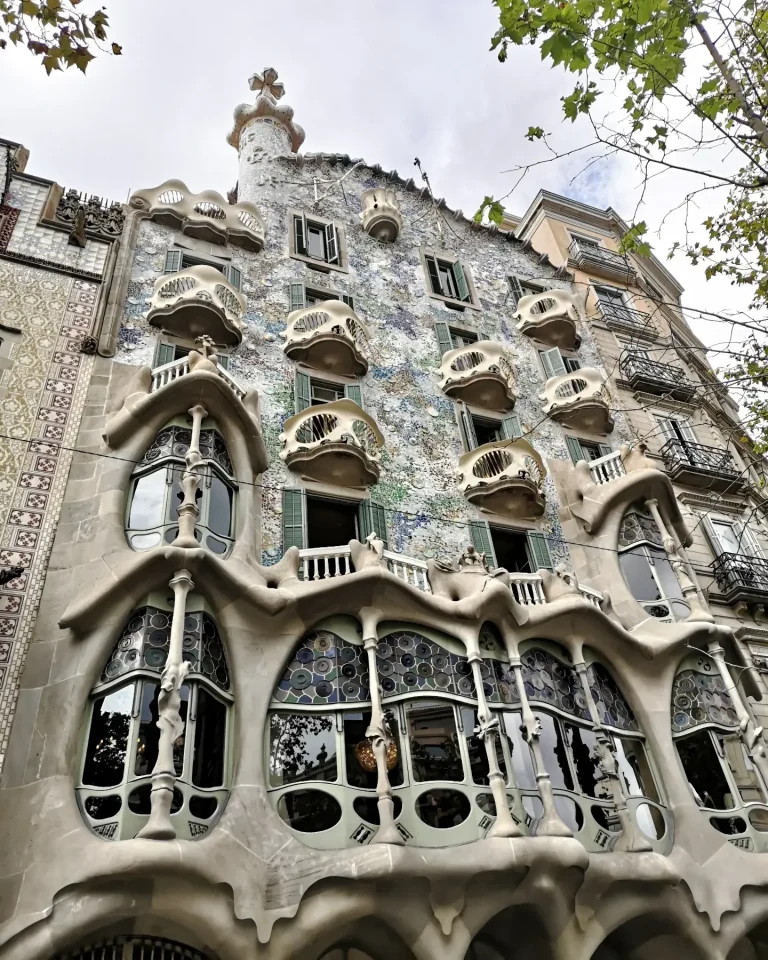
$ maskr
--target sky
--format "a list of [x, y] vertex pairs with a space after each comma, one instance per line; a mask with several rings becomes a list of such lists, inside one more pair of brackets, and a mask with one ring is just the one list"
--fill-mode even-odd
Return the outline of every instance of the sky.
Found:
[[[185, 0], [184, 4], [157, 0], [106, 0], [111, 39], [123, 46], [122, 57], [101, 56], [91, 63], [85, 76], [75, 69], [49, 77], [28, 51], [12, 49], [0, 52], [0, 137], [23, 143], [32, 152], [26, 171], [111, 200], [126, 201], [131, 192], [179, 177], [195, 192], [212, 188], [225, 195], [237, 180], [237, 155], [226, 142], [235, 104], [253, 100], [247, 77], [273, 65], [286, 88], [286, 98], [307, 135], [303, 150], [346, 153], [417, 178], [413, 160], [418, 155], [437, 195], [471, 216], [485, 195], [504, 196], [516, 179], [504, 170], [542, 158], [542, 148], [523, 139], [530, 124], [553, 133], [561, 150], [584, 141], [585, 131], [561, 120], [560, 98], [571, 90], [574, 79], [542, 63], [535, 47], [515, 48], [504, 65], [488, 49], [498, 21], [490, 0], [281, 0], [268, 4], [246, 0]], [[583, 163], [578, 157], [532, 170], [504, 205], [521, 214], [541, 187], [602, 207], [612, 206], [629, 221], [634, 217], [640, 179], [628, 161], [617, 159], [596, 165], [573, 181]], [[667, 265], [686, 288], [686, 303], [718, 311], [746, 305], [748, 298], [722, 281], [705, 283], [702, 273], [679, 257]], [[684, 183], [673, 174], [654, 181], [639, 212], [654, 227], [680, 198]], [[680, 233], [680, 216], [668, 220], [661, 235], [649, 238], [661, 260]], [[706, 342], [714, 342], [711, 328], [694, 324]], [[84, 0], [82, 9], [95, 10], [94, 0]]]

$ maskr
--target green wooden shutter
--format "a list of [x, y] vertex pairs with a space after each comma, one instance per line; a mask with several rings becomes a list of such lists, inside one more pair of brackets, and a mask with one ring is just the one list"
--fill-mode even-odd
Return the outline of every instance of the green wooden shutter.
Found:
[[239, 291], [242, 289], [242, 273], [240, 269], [231, 265], [227, 265], [222, 269], [223, 274], [233, 287]]
[[183, 254], [181, 250], [168, 250], [165, 257], [164, 274], [167, 274], [179, 272], [182, 268], [182, 258]]
[[217, 354], [218, 365], [225, 370], [229, 370], [230, 357], [225, 354]]
[[342, 294], [340, 300], [352, 309], [354, 310], [354, 299], [352, 295]]
[[307, 251], [306, 242], [306, 218], [303, 214], [294, 216], [294, 230], [295, 252], [301, 255], [306, 255]]
[[336, 226], [332, 223], [325, 226], [326, 256], [327, 263], [337, 263], [340, 261], [338, 236]]
[[429, 278], [433, 293], [440, 295], [444, 295], [437, 265], [434, 256], [425, 255], [425, 261], [427, 266]]
[[464, 443], [468, 451], [475, 449], [479, 445], [477, 439], [471, 414], [463, 403], [459, 409], [459, 421]]
[[154, 367], [161, 366], [174, 360], [175, 347], [172, 344], [158, 343], [156, 350]]
[[582, 368], [579, 360], [575, 358], [567, 357], [563, 358], [567, 373], [572, 373]]
[[311, 383], [309, 375], [297, 371], [295, 375], [295, 413], [299, 413], [312, 405], [311, 394]]
[[449, 325], [444, 322], [436, 322], [435, 327], [441, 359], [446, 352], [453, 349], [453, 341]]
[[508, 279], [509, 286], [514, 308], [517, 309], [519, 301], [525, 294], [521, 282], [518, 277], [510, 275]]
[[468, 283], [466, 279], [465, 272], [460, 261], [455, 261], [452, 266], [454, 276], [456, 283], [459, 299], [465, 302], [471, 300]]
[[600, 456], [607, 456], [613, 452], [611, 445], [599, 443], [598, 445], [600, 452]]
[[344, 387], [345, 397], [351, 399], [364, 410], [363, 404], [362, 391], [360, 384], [349, 384]]
[[293, 545], [303, 550], [305, 544], [304, 521], [305, 510], [304, 505], [305, 495], [303, 490], [299, 489], [283, 488], [283, 508], [282, 517], [283, 539], [283, 554]]
[[539, 569], [543, 569], [552, 570], [553, 568], [549, 549], [546, 537], [541, 533], [529, 531], [526, 535], [527, 539], [527, 545], [531, 569], [534, 573]]
[[289, 286], [289, 307], [291, 312], [306, 307], [306, 294], [305, 285], [300, 282], [292, 282]]
[[497, 564], [493, 543], [488, 523], [485, 521], [471, 521], [469, 524], [469, 534], [473, 545], [479, 553], [485, 553], [490, 567], [496, 568]]
[[360, 541], [364, 542], [367, 536], [374, 531], [384, 544], [384, 548], [388, 550], [388, 539], [386, 513], [385, 507], [369, 500], [361, 502], [358, 511], [358, 529]]
[[502, 419], [502, 436], [507, 440], [521, 438], [523, 433], [518, 415], [512, 414]]
[[568, 451], [574, 464], [586, 459], [583, 453], [580, 442], [577, 438], [566, 436], [565, 439]]
[[545, 372], [548, 378], [560, 376], [567, 373], [566, 367], [559, 349], [553, 348], [545, 351], [540, 351], [540, 355]]

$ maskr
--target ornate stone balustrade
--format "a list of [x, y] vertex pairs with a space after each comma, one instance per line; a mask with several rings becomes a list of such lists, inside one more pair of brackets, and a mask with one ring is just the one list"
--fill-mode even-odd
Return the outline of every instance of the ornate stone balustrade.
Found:
[[545, 385], [544, 393], [538, 398], [544, 402], [543, 413], [567, 427], [603, 435], [612, 432], [614, 425], [610, 412], [609, 397], [603, 375], [593, 368], [582, 368], [577, 371], [548, 379]]
[[313, 368], [345, 376], [363, 376], [368, 370], [368, 330], [351, 307], [339, 300], [330, 300], [292, 312], [289, 316], [284, 351], [289, 358]]
[[351, 487], [366, 487], [377, 482], [380, 474], [380, 453], [384, 440], [374, 420], [349, 398], [313, 406], [286, 420], [281, 438], [284, 447], [280, 455], [288, 467], [313, 480]]
[[592, 461], [588, 464], [592, 480], [596, 485], [601, 485], [624, 476], [626, 473], [621, 450], [617, 450], [607, 455]]
[[[189, 358], [185, 357], [152, 369], [151, 393], [153, 393], [170, 383], [190, 373]], [[231, 388], [241, 401], [245, 399], [246, 391], [230, 373], [221, 366], [217, 366], [217, 371], [219, 375]]]
[[548, 345], [573, 349], [577, 347], [580, 341], [576, 326], [579, 315], [573, 295], [566, 290], [552, 289], [520, 298], [516, 315], [517, 328], [520, 332]]
[[207, 265], [189, 268], [174, 274], [160, 276], [155, 282], [147, 318], [150, 325], [159, 327], [174, 335], [194, 340], [201, 336], [208, 336], [215, 344], [236, 345], [240, 343], [245, 326], [242, 319], [246, 310], [246, 300], [229, 282], [219, 270]]
[[255, 206], [248, 202], [230, 204], [217, 192], [210, 190], [198, 194], [192, 193], [181, 180], [167, 180], [158, 187], [141, 190], [132, 195], [129, 202], [132, 207], [148, 211], [149, 219], [180, 229], [186, 235], [219, 245], [230, 244], [258, 252], [264, 247], [265, 225]]
[[360, 215], [363, 228], [369, 235], [382, 242], [395, 242], [402, 228], [402, 218], [397, 203], [395, 191], [389, 187], [382, 189], [372, 189], [365, 192], [361, 198], [362, 211]]
[[545, 501], [543, 487], [546, 470], [540, 456], [526, 440], [517, 439], [484, 444], [460, 457], [458, 475], [462, 491], [470, 502], [496, 513], [517, 518], [536, 518], [544, 512]]
[[441, 380], [440, 387], [447, 395], [462, 401], [492, 410], [507, 411], [513, 407], [516, 399], [514, 375], [512, 365], [501, 344], [491, 341], [481, 341], [449, 351], [443, 356], [440, 368]]

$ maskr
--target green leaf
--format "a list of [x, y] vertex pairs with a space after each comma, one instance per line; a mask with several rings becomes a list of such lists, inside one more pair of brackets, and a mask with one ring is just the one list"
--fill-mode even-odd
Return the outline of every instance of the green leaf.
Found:
[[539, 126], [531, 126], [525, 135], [528, 140], [532, 142], [538, 139], [543, 139], [545, 135], [543, 128]]

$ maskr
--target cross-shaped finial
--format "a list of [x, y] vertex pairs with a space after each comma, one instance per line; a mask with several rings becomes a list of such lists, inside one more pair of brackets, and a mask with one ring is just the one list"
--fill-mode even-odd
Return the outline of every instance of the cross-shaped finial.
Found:
[[204, 335], [196, 338], [195, 343], [200, 344], [201, 352], [204, 358], [208, 359], [210, 354], [214, 354], [216, 350], [216, 345], [210, 336]]
[[283, 83], [277, 82], [278, 74], [274, 68], [269, 67], [264, 69], [261, 73], [255, 73], [249, 80], [249, 86], [252, 91], [258, 91], [263, 95], [271, 96], [276, 100], [281, 99], [285, 93], [285, 89]]

